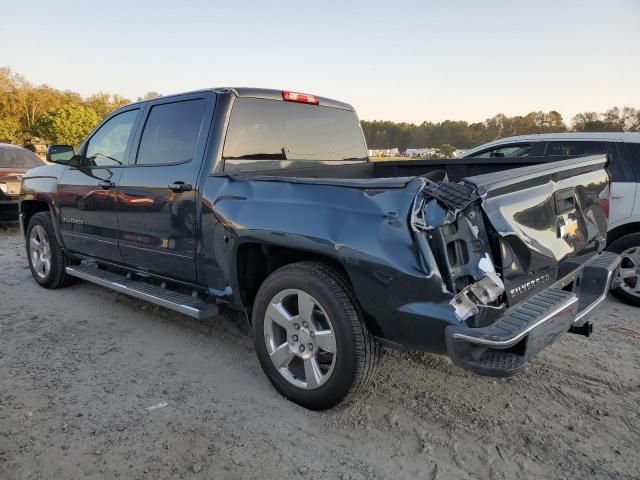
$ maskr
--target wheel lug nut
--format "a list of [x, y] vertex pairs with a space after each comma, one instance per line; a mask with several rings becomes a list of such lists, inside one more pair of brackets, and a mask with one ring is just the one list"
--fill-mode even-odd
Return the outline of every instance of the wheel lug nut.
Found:
[[313, 349], [313, 344], [310, 343], [308, 346], [309, 351], [312, 351]]
[[304, 345], [300, 345], [299, 348], [299, 350], [301, 353], [305, 351], [305, 347]]
[[307, 322], [303, 322], [303, 327], [305, 328], [309, 327], [308, 326]]
[[311, 331], [313, 332], [310, 332], [310, 336], [311, 338], [315, 338], [315, 332]]
[[292, 338], [293, 341], [296, 342], [298, 341], [298, 337], [297, 335], [293, 335]]
[[297, 323], [296, 324], [295, 322], [294, 327], [297, 331], [300, 327], [301, 326]]

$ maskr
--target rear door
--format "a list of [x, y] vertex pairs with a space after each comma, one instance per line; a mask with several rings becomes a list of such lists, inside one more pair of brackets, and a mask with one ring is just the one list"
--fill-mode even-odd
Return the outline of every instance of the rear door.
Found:
[[195, 261], [198, 187], [197, 183], [203, 159], [216, 96], [209, 92], [159, 99], [148, 103], [135, 139], [130, 165], [124, 168], [117, 188], [120, 249], [125, 263], [141, 270], [186, 281], [196, 281]]
[[130, 150], [134, 131], [140, 112], [140, 106], [120, 111], [106, 120], [84, 143], [69, 163], [58, 184], [58, 200], [60, 207], [61, 231], [66, 247], [74, 251], [117, 263], [123, 261], [118, 246], [117, 200], [115, 188]]
[[610, 200], [609, 225], [611, 229], [631, 216], [636, 194], [636, 180], [632, 168], [628, 163], [620, 142], [600, 141], [573, 139], [569, 140], [548, 141], [544, 156], [566, 156], [573, 155], [583, 156], [605, 154], [609, 156], [608, 172], [611, 179], [610, 191], [611, 190]]

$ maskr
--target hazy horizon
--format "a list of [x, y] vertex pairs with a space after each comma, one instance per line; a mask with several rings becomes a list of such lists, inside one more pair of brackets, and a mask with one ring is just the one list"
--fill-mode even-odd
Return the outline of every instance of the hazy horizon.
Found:
[[546, 0], [528, 4], [504, 1], [486, 2], [452, 1], [442, 5], [431, 2], [354, 2], [347, 4], [331, 1], [318, 5], [275, 2], [268, 4], [197, 2], [188, 5], [165, 2], [124, 2], [120, 0], [88, 8], [80, 1], [54, 5], [38, 1], [3, 8], [7, 14], [0, 37], [6, 47], [0, 62], [34, 83], [78, 92], [84, 96], [99, 92], [117, 93], [133, 100], [151, 90], [166, 94], [217, 86], [249, 86], [304, 91], [353, 103], [361, 119], [412, 122], [455, 120], [478, 122], [497, 114], [523, 115], [533, 111], [558, 111], [568, 123], [576, 113], [587, 111], [603, 112], [614, 106], [640, 107], [640, 70], [633, 47], [640, 45], [640, 2], [634, 0], [553, 2]]

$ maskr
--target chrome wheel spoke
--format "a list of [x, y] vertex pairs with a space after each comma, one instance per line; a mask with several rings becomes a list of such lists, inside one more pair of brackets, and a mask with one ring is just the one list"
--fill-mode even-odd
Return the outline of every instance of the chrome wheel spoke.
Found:
[[619, 268], [618, 273], [621, 279], [632, 278], [634, 278], [638, 276], [638, 275], [635, 268]]
[[278, 369], [288, 367], [294, 357], [294, 355], [288, 343], [284, 343], [276, 348], [270, 355], [271, 359], [274, 364]]
[[40, 242], [33, 234], [30, 240], [30, 247], [32, 251], [35, 250], [39, 250], [41, 246]]
[[315, 342], [318, 347], [328, 352], [332, 353], [336, 353], [336, 342], [334, 334], [331, 330], [323, 330], [315, 332]]
[[315, 300], [308, 294], [299, 290], [297, 297], [298, 303], [298, 315], [300, 319], [309, 322], [312, 320], [312, 315], [315, 305]]
[[317, 388], [321, 384], [323, 379], [323, 375], [319, 367], [315, 356], [311, 356], [304, 359], [304, 363], [305, 381], [307, 388]]
[[29, 252], [33, 269], [37, 276], [44, 279], [48, 276], [51, 269], [51, 252], [49, 243], [46, 232], [41, 225], [36, 225], [31, 231], [28, 244], [29, 246]]
[[287, 312], [282, 303], [271, 303], [267, 309], [266, 316], [269, 319], [279, 325], [283, 328], [287, 330], [291, 327], [292, 316]]

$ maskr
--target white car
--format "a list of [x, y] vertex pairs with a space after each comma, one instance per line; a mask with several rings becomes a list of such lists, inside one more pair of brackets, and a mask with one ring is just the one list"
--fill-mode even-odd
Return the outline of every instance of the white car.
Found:
[[608, 250], [620, 254], [622, 261], [612, 291], [620, 299], [629, 304], [640, 306], [640, 191], [637, 187], [640, 177], [640, 133], [632, 132], [582, 132], [578, 133], [551, 133], [508, 137], [479, 146], [465, 152], [460, 158], [523, 157], [546, 157], [564, 159], [568, 156], [584, 156], [594, 154], [608, 154], [610, 161], [608, 169], [611, 179], [611, 201], [609, 213]]

